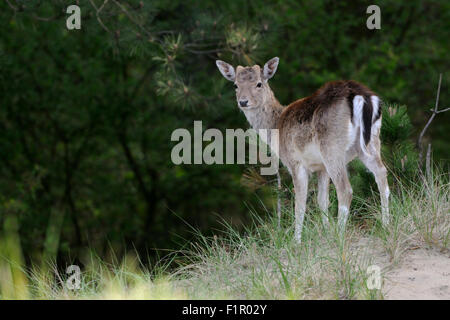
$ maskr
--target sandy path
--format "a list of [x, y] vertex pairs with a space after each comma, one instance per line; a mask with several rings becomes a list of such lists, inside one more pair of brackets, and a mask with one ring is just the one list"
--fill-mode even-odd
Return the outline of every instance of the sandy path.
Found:
[[450, 299], [450, 252], [442, 253], [435, 250], [427, 249], [409, 250], [405, 255], [400, 265], [385, 275], [384, 291], [384, 296], [387, 300], [410, 299]]

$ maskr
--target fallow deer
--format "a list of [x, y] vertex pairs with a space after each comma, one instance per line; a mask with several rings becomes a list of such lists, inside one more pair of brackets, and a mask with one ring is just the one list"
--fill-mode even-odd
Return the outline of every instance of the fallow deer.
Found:
[[295, 238], [300, 243], [306, 204], [309, 173], [318, 172], [318, 203], [321, 210], [323, 223], [328, 225], [329, 187], [330, 178], [335, 186], [338, 199], [338, 225], [341, 232], [345, 229], [352, 197], [352, 188], [349, 182], [346, 165], [357, 156], [374, 175], [380, 193], [382, 212], [382, 222], [385, 226], [389, 221], [389, 211], [388, 207], [389, 189], [387, 178], [387, 172], [380, 155], [380, 146], [381, 110], [379, 97], [364, 85], [352, 80], [328, 82], [311, 95], [293, 102], [285, 107], [280, 104], [268, 84], [268, 80], [274, 76], [280, 59], [276, 57], [268, 61], [262, 69], [259, 65], [248, 67], [239, 66], [235, 69], [229, 64], [220, 60], [216, 61], [217, 66], [224, 77], [235, 84], [238, 107], [242, 110], [253, 129], [279, 129], [279, 158], [292, 176], [295, 194]]

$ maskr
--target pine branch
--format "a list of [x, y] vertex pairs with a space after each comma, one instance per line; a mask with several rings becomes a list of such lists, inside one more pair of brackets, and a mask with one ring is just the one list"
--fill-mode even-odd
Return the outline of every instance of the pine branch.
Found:
[[104, 0], [103, 4], [102, 4], [98, 9], [93, 1], [94, 0], [89, 0], [92, 6], [96, 12], [96, 16], [97, 20], [100, 25], [108, 34], [112, 34], [112, 33], [104, 24], [100, 17], [100, 13], [103, 9], [106, 4], [107, 4], [109, 0]]

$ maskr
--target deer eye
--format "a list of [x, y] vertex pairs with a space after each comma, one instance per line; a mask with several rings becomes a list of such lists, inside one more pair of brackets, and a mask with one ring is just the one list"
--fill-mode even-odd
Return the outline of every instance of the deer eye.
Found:
[[259, 88], [263, 85], [262, 84], [260, 81], [257, 85], [258, 89]]
[[239, 87], [235, 84], [234, 83], [234, 88], [237, 89]]

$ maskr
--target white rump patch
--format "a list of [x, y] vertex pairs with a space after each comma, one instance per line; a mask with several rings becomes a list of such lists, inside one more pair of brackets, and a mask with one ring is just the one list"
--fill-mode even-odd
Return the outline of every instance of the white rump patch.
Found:
[[381, 126], [381, 114], [377, 121], [373, 122], [376, 116], [376, 115], [379, 111], [379, 98], [376, 96], [371, 96], [371, 100], [373, 108], [372, 123], [373, 121], [371, 132], [372, 136], [376, 136], [379, 135]]
[[367, 155], [368, 155], [368, 153], [364, 140], [363, 132], [364, 128], [363, 117], [363, 112], [364, 100], [363, 96], [359, 95], [356, 95], [353, 100], [353, 112], [355, 120], [355, 124], [359, 127], [360, 131], [360, 146], [362, 151]]
[[379, 97], [374, 95], [372, 97], [371, 95], [371, 100], [373, 109], [372, 118], [372, 123], [379, 110]]
[[372, 124], [372, 134], [374, 134], [378, 132], [381, 127], [381, 118], [380, 118]]

